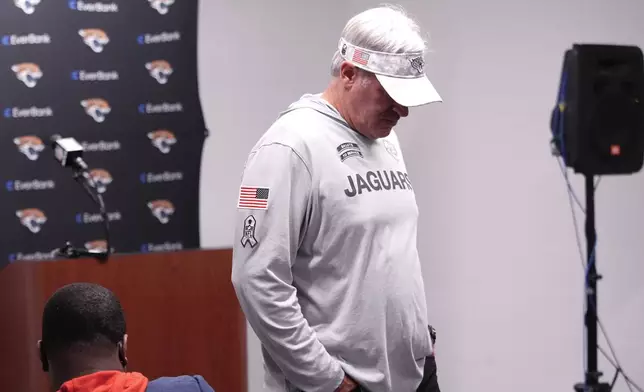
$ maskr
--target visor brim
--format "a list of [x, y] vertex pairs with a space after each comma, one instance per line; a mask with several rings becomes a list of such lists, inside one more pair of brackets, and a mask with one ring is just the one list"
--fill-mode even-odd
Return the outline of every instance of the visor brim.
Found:
[[390, 97], [399, 104], [406, 107], [411, 107], [420, 106], [436, 102], [442, 102], [442, 99], [426, 75], [418, 78], [399, 78], [377, 74], [376, 77]]

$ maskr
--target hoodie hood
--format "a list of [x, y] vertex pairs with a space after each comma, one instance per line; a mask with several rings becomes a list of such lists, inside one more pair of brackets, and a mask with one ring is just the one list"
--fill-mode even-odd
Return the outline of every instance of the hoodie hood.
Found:
[[148, 384], [148, 379], [140, 373], [132, 372], [128, 373], [119, 371], [101, 371], [69, 380], [61, 386], [58, 392], [145, 392]]
[[328, 102], [322, 98], [322, 93], [316, 94], [305, 94], [297, 101], [293, 103], [284, 111], [280, 113], [279, 117], [281, 117], [288, 113], [298, 109], [312, 109], [332, 119], [345, 127], [351, 128], [349, 125], [335, 108]]

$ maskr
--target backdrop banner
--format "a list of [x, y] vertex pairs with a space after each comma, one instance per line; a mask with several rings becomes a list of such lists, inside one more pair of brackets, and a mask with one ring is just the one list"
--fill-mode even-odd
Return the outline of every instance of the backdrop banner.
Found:
[[105, 248], [102, 220], [98, 208], [73, 179], [71, 170], [63, 167], [54, 159], [49, 140], [53, 134], [76, 138], [85, 148], [84, 158], [104, 199], [109, 217], [111, 246], [118, 253], [171, 251], [199, 247], [199, 185], [202, 147], [207, 133], [199, 98], [197, 75], [197, 22], [198, 2], [194, 0], [123, 0], [117, 1], [7, 0], [0, 2], [0, 176], [2, 187], [0, 191], [0, 267], [17, 261], [53, 259], [52, 251], [70, 241], [77, 247], [92, 249]]

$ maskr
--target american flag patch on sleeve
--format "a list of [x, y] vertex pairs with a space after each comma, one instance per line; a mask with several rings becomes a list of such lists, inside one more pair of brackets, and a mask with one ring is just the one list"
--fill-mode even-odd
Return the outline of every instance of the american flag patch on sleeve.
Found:
[[259, 187], [241, 186], [240, 189], [238, 201], [238, 208], [243, 209], [267, 209], [268, 204], [269, 192], [269, 188]]

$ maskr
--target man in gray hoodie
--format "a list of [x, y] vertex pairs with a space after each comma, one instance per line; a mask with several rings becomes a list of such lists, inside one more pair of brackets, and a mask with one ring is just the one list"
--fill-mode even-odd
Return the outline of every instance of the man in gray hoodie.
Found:
[[331, 84], [322, 94], [306, 94], [284, 111], [252, 149], [245, 164], [237, 203], [238, 221], [235, 233], [232, 279], [242, 309], [261, 342], [266, 372], [265, 384], [268, 391], [338, 392], [361, 390], [376, 392], [413, 392], [421, 385], [426, 359], [434, 352], [427, 320], [426, 298], [416, 243], [418, 210], [413, 188], [394, 129], [398, 120], [408, 115], [409, 107], [442, 101], [423, 70], [425, 44], [415, 23], [400, 8], [380, 7], [362, 12], [349, 20], [343, 31], [333, 59]]

